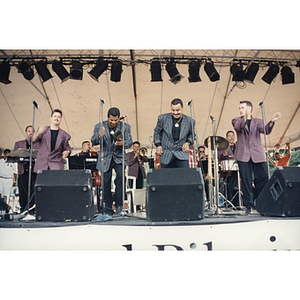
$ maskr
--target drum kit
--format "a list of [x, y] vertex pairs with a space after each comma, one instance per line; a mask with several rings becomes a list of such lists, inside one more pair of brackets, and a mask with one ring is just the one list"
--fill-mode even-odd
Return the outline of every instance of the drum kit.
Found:
[[[227, 207], [231, 206], [234, 210], [238, 208], [232, 203], [234, 199], [238, 196], [238, 206], [241, 207], [242, 206], [239, 169], [237, 162], [233, 159], [229, 159], [218, 162], [218, 156], [216, 152], [226, 150], [229, 146], [229, 142], [225, 138], [218, 136], [210, 136], [205, 139], [204, 143], [208, 150], [208, 154], [207, 158], [208, 162], [208, 167], [207, 174], [205, 178], [209, 183], [210, 195], [207, 195], [208, 205], [209, 209], [216, 208], [216, 214], [219, 214], [220, 199], [223, 199], [226, 206]], [[237, 172], [237, 176], [238, 190], [231, 199], [227, 199], [227, 193], [223, 194], [219, 192], [219, 172], [225, 174], [225, 179], [222, 180], [225, 185], [225, 191], [226, 189], [226, 182], [232, 171]], [[217, 168], [213, 168], [213, 166], [220, 166]], [[211, 155], [214, 150], [214, 157]], [[215, 147], [217, 151], [215, 151]]]

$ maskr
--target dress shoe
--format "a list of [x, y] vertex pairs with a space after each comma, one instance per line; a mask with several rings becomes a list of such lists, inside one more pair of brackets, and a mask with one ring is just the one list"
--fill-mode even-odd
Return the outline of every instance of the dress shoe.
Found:
[[252, 214], [253, 212], [252, 208], [251, 207], [247, 207], [246, 210], [245, 214]]
[[118, 206], [116, 209], [116, 214], [119, 215], [121, 214], [122, 210], [122, 206]]

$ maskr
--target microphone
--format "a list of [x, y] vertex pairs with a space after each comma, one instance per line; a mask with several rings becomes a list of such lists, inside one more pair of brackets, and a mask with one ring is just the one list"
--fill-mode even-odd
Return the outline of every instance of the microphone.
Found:
[[32, 100], [33, 103], [36, 109], [39, 109], [39, 107], [35, 100]]
[[257, 105], [262, 106], [263, 102], [264, 101], [258, 103], [260, 104]]
[[100, 98], [100, 103], [101, 101], [104, 105], [105, 101], [106, 100], [101, 99]]
[[193, 100], [190, 100], [187, 104], [187, 106], [190, 106]]
[[122, 120], [126, 118], [126, 114], [125, 116], [120, 117], [120, 120]]
[[214, 117], [212, 116], [210, 116], [211, 120], [215, 121], [214, 120]]

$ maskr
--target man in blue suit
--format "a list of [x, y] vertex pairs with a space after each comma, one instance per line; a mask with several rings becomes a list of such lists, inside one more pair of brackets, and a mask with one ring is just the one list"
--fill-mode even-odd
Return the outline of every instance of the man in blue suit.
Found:
[[[101, 141], [101, 137], [103, 137], [103, 174], [102, 179], [104, 176], [103, 185], [103, 193], [104, 213], [107, 214], [112, 215], [113, 212], [112, 207], [113, 202], [111, 188], [112, 169], [114, 169], [116, 173], [115, 186], [115, 198], [116, 214], [120, 214], [122, 210], [122, 173], [122, 158], [124, 154], [124, 161], [126, 164], [126, 156], [124, 152], [122, 155], [123, 142], [125, 150], [126, 149], [130, 148], [132, 144], [131, 130], [129, 125], [120, 121], [120, 112], [118, 108], [113, 107], [108, 110], [108, 120], [103, 122], [103, 126], [99, 123], [95, 125], [93, 134], [91, 141], [93, 145], [99, 145]], [[101, 171], [101, 156], [99, 152], [98, 158], [97, 169]], [[124, 125], [124, 137], [117, 134], [122, 132], [123, 127]]]
[[193, 130], [195, 123], [193, 119], [183, 114], [183, 103], [181, 99], [176, 98], [171, 101], [171, 113], [162, 114], [158, 116], [157, 124], [154, 130], [154, 143], [156, 147], [156, 152], [160, 157], [160, 163], [162, 168], [189, 168], [189, 146], [193, 144]]

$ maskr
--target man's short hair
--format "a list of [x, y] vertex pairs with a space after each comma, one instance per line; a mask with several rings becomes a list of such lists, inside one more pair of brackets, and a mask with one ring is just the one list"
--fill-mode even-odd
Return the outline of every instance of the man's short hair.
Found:
[[227, 137], [229, 133], [231, 133], [235, 134], [234, 131], [230, 130], [228, 132], [227, 130], [226, 137]]
[[132, 143], [134, 144], [138, 144], [140, 147], [140, 142], [136, 141]]
[[251, 107], [251, 111], [253, 108], [253, 106], [251, 102], [247, 100], [242, 100], [244, 101], [240, 101], [240, 104], [244, 104], [245, 102], [246, 105]]
[[60, 113], [60, 114], [62, 118], [62, 111], [59, 109], [55, 109], [51, 112], [51, 116], [52, 118], [53, 114], [57, 112]]
[[27, 127], [26, 125], [25, 132], [27, 132], [27, 129], [31, 127], [32, 127], [32, 125], [28, 125]]
[[90, 141], [86, 140], [88, 141], [83, 141], [82, 143], [82, 147], [85, 143], [90, 143]]
[[180, 104], [181, 106], [182, 107], [183, 107], [183, 103], [181, 99], [177, 98], [176, 98], [171, 101], [171, 105], [176, 105]]
[[10, 149], [6, 149], [2, 152], [5, 154], [6, 152], [9, 153], [11, 152]]
[[205, 147], [203, 146], [199, 146], [198, 148], [198, 152], [200, 148], [203, 148], [205, 151]]
[[120, 112], [118, 108], [117, 107], [113, 107], [109, 109], [107, 115], [107, 117], [112, 116], [116, 116], [120, 117]]

